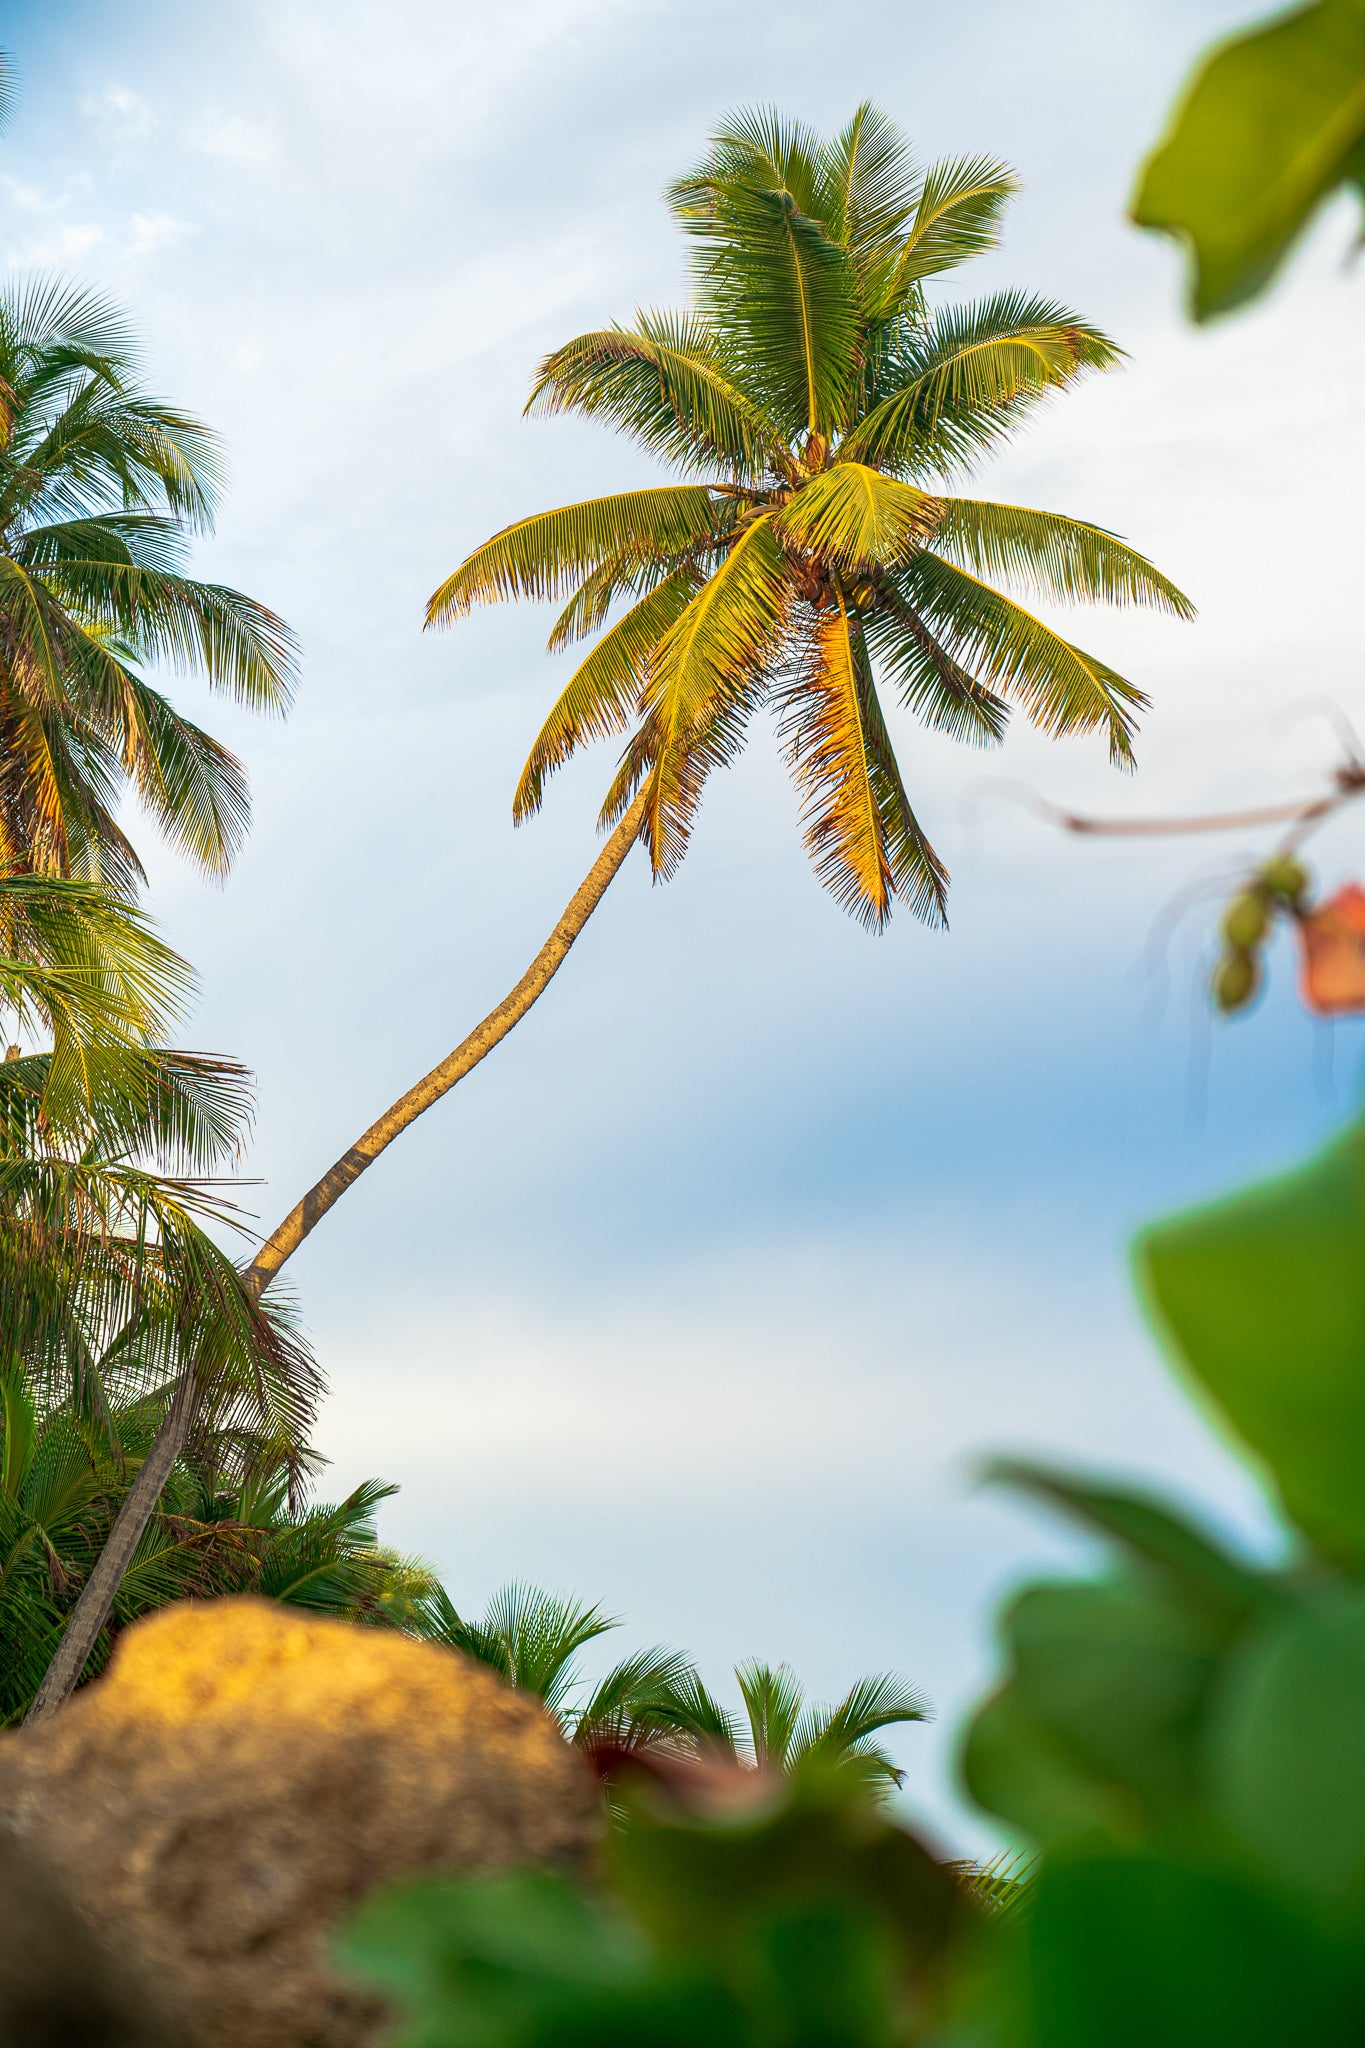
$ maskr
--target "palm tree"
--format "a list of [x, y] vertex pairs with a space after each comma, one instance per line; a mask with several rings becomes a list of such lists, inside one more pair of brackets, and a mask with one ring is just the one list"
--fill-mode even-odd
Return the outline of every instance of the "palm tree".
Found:
[[[546, 989], [639, 838], [659, 879], [683, 858], [707, 776], [737, 753], [754, 712], [772, 706], [819, 878], [863, 924], [880, 929], [898, 899], [930, 923], [943, 920], [947, 873], [910, 807], [878, 690], [890, 684], [911, 716], [978, 746], [1000, 740], [1013, 704], [1050, 734], [1103, 730], [1113, 759], [1128, 764], [1141, 690], [1063, 636], [992, 579], [1058, 600], [1150, 605], [1189, 618], [1189, 600], [1119, 537], [1083, 520], [949, 494], [947, 486], [994, 449], [1046, 398], [1120, 359], [1114, 344], [1068, 309], [1017, 291], [951, 309], [931, 307], [925, 286], [992, 245], [1017, 181], [1000, 163], [959, 159], [916, 173], [891, 123], [867, 105], [830, 143], [769, 113], [741, 115], [719, 132], [700, 168], [674, 186], [669, 201], [694, 250], [694, 307], [578, 337], [541, 364], [527, 409], [599, 417], [688, 478], [530, 516], [478, 547], [431, 597], [427, 623], [444, 627], [479, 604], [513, 598], [566, 600], [550, 636], [552, 650], [607, 627], [565, 687], [533, 747], [513, 801], [517, 819], [539, 807], [546, 777], [590, 738], [628, 736], [601, 815], [609, 837], [545, 943], [503, 1002], [349, 1146], [266, 1239], [245, 1274], [257, 1296], [376, 1157], [501, 1043]], [[114, 1558], [93, 1576], [70, 1629], [69, 1682], [118, 1585]], [[150, 1465], [169, 1471], [178, 1454], [173, 1417]]]
[[[87, 1678], [99, 1674], [119, 1628], [174, 1600], [246, 1593], [338, 1618], [396, 1626], [387, 1605], [403, 1563], [377, 1545], [373, 1511], [396, 1488], [367, 1480], [336, 1506], [308, 1501], [299, 1456], [232, 1431], [208, 1438], [205, 1448], [176, 1467], [122, 1582], [113, 1614], [84, 1671]], [[61, 1627], [160, 1421], [160, 1403], [137, 1393], [96, 1415], [73, 1398], [46, 1399], [12, 1359], [0, 1371], [0, 1724], [23, 1717], [53, 1653]]]
[[588, 1643], [620, 1625], [598, 1608], [515, 1583], [500, 1589], [478, 1621], [462, 1618], [439, 1583], [434, 1583], [421, 1608], [417, 1628], [427, 1638], [470, 1656], [540, 1702], [559, 1724], [567, 1739], [591, 1758], [608, 1748], [613, 1752], [637, 1750], [672, 1735], [672, 1718], [683, 1689], [698, 1683], [687, 1659], [659, 1646], [618, 1662], [592, 1689], [586, 1691], [577, 1664], [578, 1652]]
[[110, 304], [79, 288], [47, 278], [0, 290], [0, 865], [88, 879], [128, 892], [143, 878], [140, 861], [114, 815], [129, 786], [172, 842], [209, 874], [224, 875], [248, 824], [249, 800], [241, 763], [150, 684], [144, 670], [163, 661], [196, 671], [240, 702], [277, 712], [287, 705], [295, 662], [292, 636], [274, 613], [236, 591], [183, 573], [189, 542], [210, 527], [222, 467], [216, 441], [200, 422], [142, 389], [130, 330]]
[[809, 1702], [790, 1668], [752, 1660], [735, 1668], [744, 1710], [743, 1733], [708, 1694], [693, 1702], [684, 1723], [699, 1744], [755, 1769], [789, 1774], [822, 1764], [854, 1770], [876, 1783], [899, 1785], [903, 1775], [875, 1737], [891, 1725], [922, 1722], [930, 1717], [926, 1700], [891, 1674], [877, 1674], [858, 1681], [833, 1707]]
[[735, 1668], [746, 1720], [746, 1732], [705, 1687], [692, 1664], [680, 1654], [658, 1646], [617, 1663], [591, 1690], [585, 1690], [576, 1659], [584, 1645], [620, 1625], [599, 1608], [515, 1583], [498, 1591], [479, 1620], [463, 1620], [440, 1584], [434, 1584], [421, 1612], [420, 1632], [487, 1665], [519, 1690], [530, 1693], [557, 1719], [567, 1738], [600, 1768], [610, 1771], [628, 1757], [658, 1752], [690, 1758], [720, 1758], [751, 1769], [788, 1774], [821, 1764], [854, 1769], [874, 1781], [899, 1783], [901, 1774], [874, 1737], [887, 1726], [929, 1718], [925, 1700], [889, 1673], [860, 1680], [833, 1708], [809, 1703], [788, 1667], [749, 1662]]
[[1084, 520], [946, 494], [943, 486], [1000, 445], [1043, 399], [1120, 359], [1115, 344], [1068, 309], [1015, 290], [948, 310], [929, 307], [925, 284], [991, 246], [1017, 181], [1004, 165], [975, 158], [915, 171], [891, 123], [867, 105], [832, 143], [767, 113], [742, 115], [718, 134], [700, 168], [674, 186], [669, 200], [694, 249], [695, 307], [578, 337], [541, 363], [527, 411], [599, 417], [691, 478], [529, 516], [477, 548], [431, 597], [427, 624], [445, 626], [483, 602], [567, 599], [549, 638], [554, 651], [600, 629], [617, 603], [629, 605], [570, 677], [533, 746], [513, 801], [518, 821], [539, 808], [546, 778], [588, 739], [630, 735], [601, 812], [608, 842], [525, 976], [480, 1026], [361, 1136], [267, 1238], [250, 1270], [263, 1288], [374, 1157], [499, 1044], [541, 995], [639, 837], [662, 878], [682, 859], [708, 773], [734, 756], [757, 709], [773, 707], [819, 877], [864, 924], [880, 929], [898, 898], [931, 923], [943, 919], [947, 874], [911, 811], [884, 715], [878, 679], [921, 721], [979, 746], [999, 741], [1014, 703], [1050, 734], [1103, 730], [1112, 759], [1128, 765], [1143, 692], [986, 579], [1000, 577], [1055, 600], [1150, 605], [1188, 619], [1193, 608], [1175, 586], [1118, 537]]
[[[205, 1185], [204, 1174], [238, 1149], [246, 1106], [246, 1075], [232, 1064], [189, 1053], [117, 1047], [112, 1058], [99, 1046], [88, 1062], [98, 1075], [84, 1116], [51, 1117], [53, 1054], [20, 1055], [0, 1063], [0, 1373], [55, 1410], [69, 1409], [75, 1426], [101, 1437], [120, 1470], [128, 1460], [115, 1418], [126, 1411], [146, 1433], [90, 1562], [103, 1558], [123, 1521], [122, 1506], [149, 1493], [153, 1510], [167, 1474], [147, 1471], [168, 1414], [175, 1415], [181, 1453], [199, 1438], [243, 1431], [284, 1451], [305, 1445], [322, 1383], [284, 1308], [258, 1302], [214, 1231], [236, 1223], [234, 1212]], [[150, 1512], [137, 1520], [137, 1537], [120, 1560], [120, 1575], [145, 1560]], [[85, 1649], [77, 1679], [98, 1646], [99, 1629]]]
[[186, 1459], [174, 1472], [151, 1528], [161, 1527], [164, 1551], [183, 1561], [184, 1591], [200, 1598], [241, 1592], [334, 1618], [398, 1628], [394, 1596], [414, 1567], [379, 1543], [375, 1523], [376, 1508], [399, 1489], [377, 1478], [363, 1481], [337, 1504], [310, 1499], [311, 1458], [300, 1459], [293, 1446], [245, 1445], [234, 1431], [223, 1463], [211, 1456]]

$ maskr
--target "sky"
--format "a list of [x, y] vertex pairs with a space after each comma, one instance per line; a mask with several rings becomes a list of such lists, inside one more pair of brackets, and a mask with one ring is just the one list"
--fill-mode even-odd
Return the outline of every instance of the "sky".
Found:
[[[492, 611], [437, 637], [420, 632], [426, 596], [473, 545], [521, 513], [648, 480], [650, 464], [591, 423], [521, 419], [530, 371], [552, 345], [687, 292], [681, 249], [659, 196], [727, 110], [767, 102], [826, 129], [873, 96], [929, 158], [982, 151], [1006, 157], [1023, 179], [999, 249], [952, 280], [954, 298], [1016, 283], [1075, 305], [1128, 351], [1124, 368], [1066, 395], [976, 481], [977, 494], [1069, 511], [1122, 531], [1194, 597], [1197, 623], [1102, 611], [1063, 627], [1150, 693], [1135, 777], [1116, 775], [1096, 738], [1050, 743], [1020, 728], [990, 756], [897, 727], [911, 797], [955, 876], [946, 935], [899, 918], [877, 939], [850, 923], [809, 874], [769, 726], [709, 792], [685, 867], [662, 889], [632, 859], [542, 1004], [505, 1045], [377, 1164], [294, 1260], [288, 1275], [331, 1389], [317, 1429], [333, 1493], [375, 1473], [400, 1485], [382, 1531], [438, 1565], [458, 1606], [472, 1610], [512, 1577], [596, 1599], [624, 1621], [612, 1644], [685, 1647], [718, 1690], [738, 1658], [787, 1659], [817, 1697], [892, 1667], [930, 1696], [936, 1720], [895, 1737], [910, 1813], [960, 1847], [991, 1841], [954, 1784], [956, 1730], [996, 1668], [992, 1616], [1021, 1577], [1087, 1565], [1085, 1546], [980, 1482], [987, 1457], [1019, 1451], [1168, 1488], [1252, 1544], [1274, 1541], [1258, 1489], [1171, 1377], [1131, 1300], [1127, 1245], [1142, 1222], [1295, 1158], [1351, 1112], [1363, 1050], [1357, 1026], [1314, 1026], [1296, 1004], [1285, 944], [1254, 1015], [1213, 1025], [1201, 996], [1218, 905], [1266, 836], [1092, 842], [1056, 832], [1017, 793], [1116, 817], [1236, 806], [1317, 791], [1338, 756], [1330, 706], [1365, 726], [1357, 615], [1361, 278], [1345, 264], [1350, 216], [1331, 207], [1278, 291], [1259, 309], [1203, 332], [1184, 323], [1176, 252], [1125, 224], [1125, 197], [1196, 50], [1244, 12], [1219, 0], [963, 0], [956, 7], [800, 0], [327, 1], [11, 0], [3, 18], [24, 94], [0, 149], [0, 240], [10, 269], [60, 269], [117, 297], [144, 335], [150, 381], [222, 432], [233, 482], [196, 566], [279, 609], [303, 642], [303, 684], [287, 723], [258, 722], [182, 681], [177, 696], [249, 763], [256, 826], [227, 888], [203, 885], [140, 828], [157, 916], [203, 981], [187, 1039], [251, 1064], [260, 1100], [243, 1201], [266, 1230], [382, 1107], [454, 1044], [518, 976], [588, 865], [611, 756], [593, 751], [553, 784], [542, 816], [514, 832], [509, 798], [528, 744], [562, 680], [535, 609]], [[1314, 842], [1326, 886], [1359, 864], [1349, 815]]]

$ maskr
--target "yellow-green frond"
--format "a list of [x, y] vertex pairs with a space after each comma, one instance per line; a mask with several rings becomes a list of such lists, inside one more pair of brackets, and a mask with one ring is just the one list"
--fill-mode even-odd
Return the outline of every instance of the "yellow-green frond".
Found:
[[934, 546], [979, 575], [1016, 582], [1047, 599], [1151, 606], [1188, 620], [1194, 617], [1194, 605], [1172, 582], [1118, 536], [1093, 524], [1030, 508], [950, 497], [942, 500], [942, 515], [934, 536]]
[[935, 634], [969, 670], [1003, 695], [1020, 703], [1032, 721], [1052, 736], [1101, 728], [1108, 733], [1111, 759], [1120, 764], [1130, 764], [1136, 715], [1149, 701], [1135, 685], [1061, 636], [1025, 608], [944, 558], [924, 549], [901, 571], [897, 581], [908, 602], [923, 615]]
[[549, 354], [539, 366], [526, 412], [552, 414], [569, 411], [602, 419], [630, 435], [653, 455], [688, 468], [715, 466], [736, 480], [757, 479], [789, 462], [778, 432], [729, 376], [708, 323], [693, 314], [641, 312], [633, 329], [614, 328], [584, 335]]
[[729, 503], [703, 484], [648, 488], [595, 499], [529, 517], [500, 532], [476, 550], [440, 586], [427, 605], [427, 625], [446, 625], [478, 604], [521, 598], [537, 600], [562, 597], [605, 561], [623, 558], [646, 562], [677, 556], [713, 536], [729, 511]]
[[766, 689], [766, 670], [776, 651], [794, 595], [771, 512], [753, 519], [720, 567], [704, 583], [660, 641], [652, 659], [641, 700], [646, 735], [638, 772], [652, 761], [652, 799], [644, 830], [657, 873], [669, 873], [685, 847], [702, 788], [711, 770], [733, 758], [749, 714]]
[[540, 808], [546, 778], [585, 743], [625, 729], [636, 710], [649, 658], [664, 634], [688, 605], [701, 580], [699, 570], [687, 565], [637, 602], [604, 636], [575, 671], [541, 729], [519, 780], [512, 809], [518, 823]]
[[777, 519], [783, 538], [847, 571], [900, 564], [935, 528], [940, 502], [908, 484], [853, 461], [836, 463], [794, 494]]
[[918, 916], [941, 923], [947, 878], [910, 812], [858, 625], [841, 606], [822, 612], [781, 688], [779, 734], [801, 798], [804, 839], [820, 881], [862, 924], [878, 930], [887, 922], [896, 896], [905, 896]]

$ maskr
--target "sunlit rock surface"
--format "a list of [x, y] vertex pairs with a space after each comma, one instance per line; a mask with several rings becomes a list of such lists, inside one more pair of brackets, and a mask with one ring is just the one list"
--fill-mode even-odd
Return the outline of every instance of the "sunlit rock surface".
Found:
[[586, 1770], [543, 1713], [471, 1661], [389, 1632], [306, 1618], [254, 1599], [171, 1607], [124, 1635], [109, 1673], [41, 1727], [0, 1740], [0, 1823], [37, 1844], [95, 1930], [142, 1969], [195, 2048], [358, 2048], [383, 2037], [381, 2013], [368, 1996], [334, 1977], [325, 1958], [331, 1933], [350, 1907], [375, 1886], [409, 1873], [581, 1860], [599, 1833], [597, 1792]]

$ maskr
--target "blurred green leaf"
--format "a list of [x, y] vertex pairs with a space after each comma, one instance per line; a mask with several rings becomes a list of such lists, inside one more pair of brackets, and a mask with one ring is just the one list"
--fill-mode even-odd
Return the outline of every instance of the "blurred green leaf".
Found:
[[666, 1953], [720, 1955], [748, 1941], [755, 1924], [767, 1925], [775, 1914], [822, 1913], [851, 1906], [880, 1926], [901, 1970], [912, 1972], [947, 1943], [970, 1912], [958, 1882], [910, 1833], [890, 1822], [866, 1786], [832, 1766], [792, 1779], [778, 1800], [721, 1820], [652, 1817], [645, 1811], [608, 1845], [611, 1871], [620, 1896]]
[[566, 1878], [548, 1871], [529, 1871], [460, 1882], [410, 1886], [387, 1892], [363, 1907], [337, 1949], [342, 1967], [391, 1997], [410, 2022], [395, 2034], [396, 2048], [442, 2048], [454, 2038], [470, 2045], [529, 2039], [569, 2012], [584, 1993], [625, 1990], [644, 1981], [652, 1956], [637, 1930], [592, 1906]]
[[1358, 2039], [1361, 2012], [1338, 1959], [1284, 1905], [1235, 1874], [1147, 1855], [1100, 1854], [1048, 1862], [1040, 1877], [1027, 1928], [1026, 2000], [1032, 2008], [1024, 2037], [1052, 2048], [1278, 2048], [1341, 2048]]
[[1232, 1672], [1211, 1752], [1215, 1789], [1227, 1819], [1271, 1871], [1311, 1891], [1341, 1891], [1365, 1881], [1365, 1588], [1345, 1584], [1329, 1588], [1285, 1611], [1277, 1623], [1254, 1638]]
[[1149, 1231], [1138, 1244], [1138, 1276], [1159, 1331], [1243, 1442], [1272, 1473], [1287, 1512], [1327, 1555], [1345, 1561], [1365, 1559], [1365, 1132], [1357, 1125], [1316, 1159], [1292, 1174]]
[[771, 1798], [739, 1772], [725, 1789], [749, 1803], [709, 1818], [629, 1798], [610, 1854], [616, 1885], [610, 1897], [584, 1896], [560, 1875], [536, 1872], [402, 1888], [363, 1907], [337, 1949], [342, 1967], [389, 1997], [400, 2013], [393, 2048], [703, 2048], [906, 2048], [920, 2040], [941, 1989], [951, 1937], [984, 1922], [959, 1879], [899, 1828], [846, 1770], [772, 1781]]
[[1017, 1681], [1006, 1685], [979, 1708], [968, 1728], [962, 1754], [962, 1774], [969, 1793], [978, 1805], [1034, 1844], [1045, 1847], [1104, 1832], [1130, 1837], [1133, 1831], [1133, 1802], [1121, 1788], [1099, 1779], [1079, 1761], [1054, 1728], [1035, 1710]]
[[1324, 198], [1346, 181], [1359, 187], [1365, 160], [1365, 9], [1361, 0], [1319, 0], [1220, 44], [1200, 65], [1176, 111], [1170, 130], [1143, 169], [1131, 212], [1137, 224], [1171, 233], [1186, 245], [1191, 258], [1191, 311], [1199, 321], [1242, 304], [1265, 287]]
[[1022, 1592], [1007, 1620], [1019, 1684], [1027, 1701], [1085, 1768], [1136, 1793], [1144, 1802], [1173, 1803], [1194, 1788], [1194, 1733], [1214, 1667], [1218, 1638], [1186, 1610], [1141, 1588], [1120, 1582], [1035, 1586]]
[[1115, 1541], [1136, 1565], [1147, 1570], [1169, 1590], [1232, 1626], [1267, 1598], [1266, 1578], [1168, 1505], [1127, 1489], [1101, 1484], [1032, 1463], [1005, 1459], [992, 1462], [985, 1477], [1031, 1494], [1067, 1512], [1082, 1525]]

